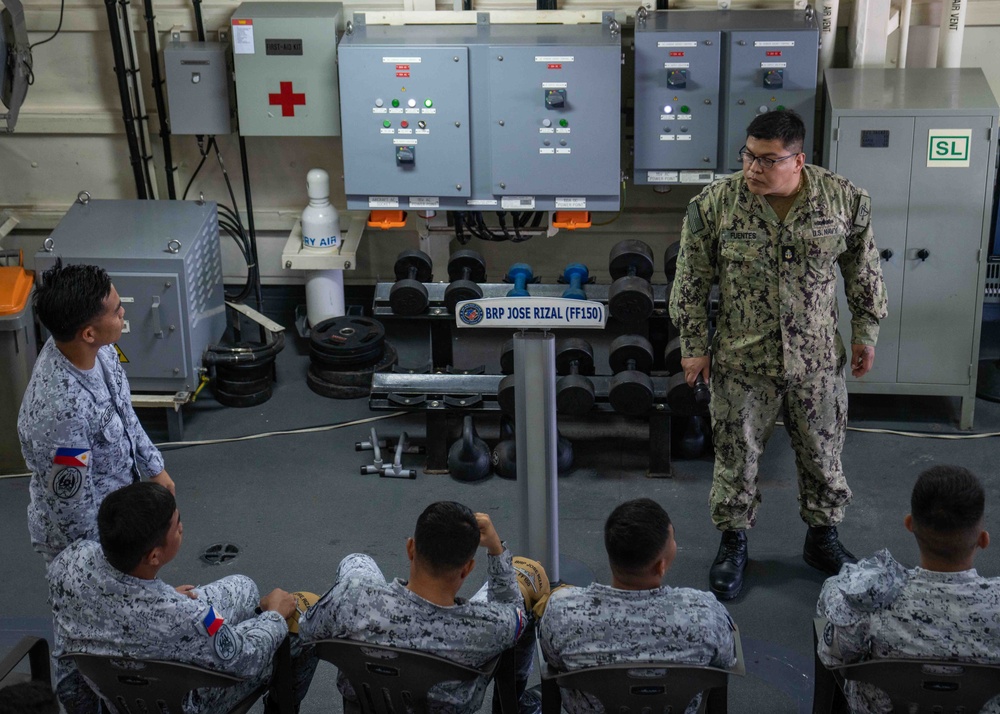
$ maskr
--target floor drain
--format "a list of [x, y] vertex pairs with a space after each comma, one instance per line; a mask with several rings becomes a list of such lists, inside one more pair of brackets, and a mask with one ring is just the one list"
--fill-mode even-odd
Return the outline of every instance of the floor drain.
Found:
[[202, 561], [211, 565], [219, 565], [227, 563], [235, 559], [240, 554], [240, 549], [237, 545], [228, 543], [221, 543], [209, 546], [200, 557]]

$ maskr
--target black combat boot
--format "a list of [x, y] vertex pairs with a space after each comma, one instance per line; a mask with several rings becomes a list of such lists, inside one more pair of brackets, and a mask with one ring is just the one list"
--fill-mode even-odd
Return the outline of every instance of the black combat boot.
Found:
[[729, 600], [738, 596], [742, 590], [744, 574], [748, 559], [748, 552], [746, 530], [727, 530], [722, 533], [721, 543], [715, 560], [710, 570], [710, 588], [719, 600]]
[[803, 559], [810, 566], [831, 575], [837, 575], [844, 564], [857, 562], [856, 557], [845, 548], [839, 540], [836, 526], [812, 526], [808, 528], [803, 551]]

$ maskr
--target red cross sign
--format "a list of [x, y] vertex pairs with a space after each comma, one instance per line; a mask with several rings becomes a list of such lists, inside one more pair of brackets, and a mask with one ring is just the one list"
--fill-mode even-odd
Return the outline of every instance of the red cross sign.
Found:
[[306, 105], [305, 93], [294, 93], [292, 89], [292, 81], [282, 81], [280, 84], [280, 93], [269, 93], [269, 105], [280, 105], [282, 108], [282, 116], [287, 117], [295, 116], [295, 105]]

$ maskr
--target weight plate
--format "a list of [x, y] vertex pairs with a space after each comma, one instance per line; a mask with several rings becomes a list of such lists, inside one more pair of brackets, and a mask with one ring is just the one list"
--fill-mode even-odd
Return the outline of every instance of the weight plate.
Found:
[[470, 280], [458, 279], [449, 284], [444, 293], [444, 301], [449, 311], [454, 314], [458, 303], [467, 300], [479, 299], [483, 297], [483, 290], [478, 284]]
[[255, 381], [265, 377], [269, 378], [273, 377], [274, 357], [261, 361], [232, 364], [220, 364], [216, 366], [216, 376], [228, 382], [242, 382]]
[[594, 375], [594, 362], [592, 346], [585, 340], [580, 338], [567, 338], [557, 343], [557, 348], [555, 360], [557, 373], [568, 375], [571, 371], [571, 363], [576, 361], [580, 375]]
[[618, 373], [611, 379], [609, 387], [609, 401], [616, 412], [628, 416], [639, 416], [647, 414], [653, 405], [653, 386], [650, 377], [644, 373], [633, 370], [627, 370]]
[[420, 281], [405, 278], [394, 283], [390, 289], [389, 296], [390, 305], [394, 313], [401, 316], [410, 316], [422, 314], [427, 309], [429, 302], [427, 287]]
[[610, 347], [609, 364], [614, 374], [630, 369], [628, 363], [630, 359], [635, 361], [634, 369], [640, 372], [648, 374], [651, 369], [653, 361], [653, 349], [649, 340], [640, 335], [631, 335], [625, 334], [613, 340]]
[[314, 362], [309, 366], [309, 373], [320, 380], [332, 384], [343, 386], [366, 386], [370, 388], [372, 373], [388, 371], [397, 363], [397, 353], [394, 347], [387, 341], [384, 346], [384, 353], [382, 357], [375, 365], [355, 370], [333, 370], [325, 368], [321, 365]]
[[648, 319], [653, 312], [653, 297], [652, 288], [649, 282], [639, 277], [625, 276], [617, 279], [609, 289], [608, 302], [610, 314], [615, 318], [626, 323], [635, 323]]
[[667, 280], [672, 281], [675, 279], [677, 263], [680, 246], [680, 242], [675, 242], [668, 246], [664, 253], [664, 273]]
[[272, 381], [270, 375], [264, 377], [256, 380], [246, 381], [232, 381], [221, 378], [217, 375], [215, 382], [215, 389], [220, 390], [232, 395], [249, 395], [264, 391], [271, 387]]
[[[484, 258], [478, 251], [466, 249], [457, 251], [451, 256], [448, 266], [448, 274], [451, 281], [464, 279], [476, 282], [486, 282], [486, 267]], [[463, 274], [468, 270], [468, 275]]]
[[[416, 250], [405, 250], [398, 253], [394, 268], [396, 280], [413, 279], [419, 282], [429, 282], [432, 278], [432, 261], [429, 255], [422, 251]], [[415, 272], [411, 277], [411, 270]]]
[[315, 393], [321, 396], [334, 399], [353, 399], [367, 397], [370, 393], [371, 388], [370, 385], [366, 386], [342, 386], [324, 381], [313, 375], [311, 369], [307, 374], [307, 386]]
[[582, 375], [567, 375], [558, 379], [556, 385], [556, 397], [557, 411], [564, 414], [577, 415], [582, 415], [590, 412], [595, 400], [593, 383]]
[[242, 408], [255, 406], [263, 403], [269, 400], [272, 395], [272, 388], [269, 386], [263, 391], [248, 395], [238, 395], [232, 394], [220, 389], [214, 389], [214, 395], [218, 403], [231, 407]]
[[616, 279], [627, 276], [634, 270], [634, 275], [648, 281], [654, 273], [652, 252], [648, 244], [643, 241], [635, 239], [626, 239], [613, 246], [609, 258], [609, 269], [612, 279]]

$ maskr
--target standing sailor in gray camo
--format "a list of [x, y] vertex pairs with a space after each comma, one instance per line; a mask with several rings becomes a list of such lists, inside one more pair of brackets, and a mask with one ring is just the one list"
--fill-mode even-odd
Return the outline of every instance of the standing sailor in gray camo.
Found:
[[124, 307], [106, 272], [97, 266], [79, 265], [64, 266], [60, 262], [44, 273], [33, 299], [34, 311], [52, 335], [38, 356], [18, 414], [18, 430], [23, 457], [32, 472], [28, 524], [32, 545], [49, 563], [65, 547], [79, 539], [97, 540], [97, 512], [102, 501], [111, 491], [145, 478], [173, 490], [175, 485], [165, 470], [163, 458], [141, 426], [131, 404], [129, 384], [113, 344], [120, 338], [124, 325]]
[[[748, 126], [746, 146], [740, 152], [744, 170], [708, 185], [689, 205], [683, 222], [676, 276], [670, 296], [670, 314], [680, 333], [683, 369], [690, 385], [701, 375], [710, 385], [715, 465], [710, 498], [711, 517], [723, 538], [710, 574], [710, 588], [721, 599], [735, 598], [742, 590], [748, 555], [746, 532], [755, 525], [761, 494], [758, 484], [758, 462], [778, 416], [782, 411], [795, 454], [798, 475], [800, 516], [808, 527], [803, 554], [806, 563], [832, 575], [855, 559], [840, 542], [837, 528], [852, 497], [840, 463], [846, 430], [847, 398], [844, 368], [849, 360], [838, 331], [837, 266], [843, 276], [851, 319], [850, 369], [855, 377], [863, 377], [873, 365], [880, 320], [886, 316], [886, 296], [871, 221], [871, 202], [867, 193], [840, 176], [804, 161], [805, 126], [796, 113], [782, 110], [761, 114]], [[713, 282], [719, 282], [720, 297], [717, 327], [712, 346], [708, 342], [707, 301]]]

